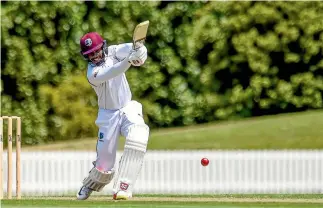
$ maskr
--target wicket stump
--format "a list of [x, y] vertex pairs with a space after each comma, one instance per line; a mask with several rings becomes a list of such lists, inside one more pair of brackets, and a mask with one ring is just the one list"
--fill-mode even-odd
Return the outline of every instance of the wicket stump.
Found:
[[13, 120], [16, 119], [16, 134], [15, 138], [16, 146], [16, 197], [17, 199], [21, 199], [21, 187], [20, 164], [21, 142], [21, 118], [16, 116], [1, 116], [0, 121], [0, 176], [0, 199], [3, 199], [3, 144], [3, 126], [4, 120], [7, 120], [8, 131], [8, 135], [7, 140], [8, 138], [7, 151], [7, 199], [12, 199], [12, 154], [13, 132]]

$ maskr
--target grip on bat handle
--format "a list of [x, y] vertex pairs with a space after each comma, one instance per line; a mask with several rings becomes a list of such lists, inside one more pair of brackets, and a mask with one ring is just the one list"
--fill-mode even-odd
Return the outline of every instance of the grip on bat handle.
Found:
[[[145, 39], [141, 40], [138, 41], [134, 42], [133, 41], [133, 46], [132, 47], [134, 51], [135, 49], [135, 51], [142, 47], [144, 45]], [[132, 63], [130, 61], [127, 62]]]

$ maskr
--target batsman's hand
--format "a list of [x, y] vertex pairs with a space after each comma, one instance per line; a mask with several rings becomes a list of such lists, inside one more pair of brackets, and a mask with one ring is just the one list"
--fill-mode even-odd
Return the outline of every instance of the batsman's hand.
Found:
[[130, 63], [134, 66], [140, 66], [144, 64], [147, 58], [147, 49], [144, 45], [139, 48], [135, 50], [132, 50], [130, 53], [130, 55], [128, 59]]

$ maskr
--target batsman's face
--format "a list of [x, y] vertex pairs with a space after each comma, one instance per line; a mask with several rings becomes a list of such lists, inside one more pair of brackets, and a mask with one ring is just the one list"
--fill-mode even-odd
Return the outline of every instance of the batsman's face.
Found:
[[103, 53], [102, 49], [100, 49], [98, 50], [93, 52], [89, 54], [88, 55], [88, 56], [92, 63], [96, 64], [96, 63], [100, 62], [103, 57]]

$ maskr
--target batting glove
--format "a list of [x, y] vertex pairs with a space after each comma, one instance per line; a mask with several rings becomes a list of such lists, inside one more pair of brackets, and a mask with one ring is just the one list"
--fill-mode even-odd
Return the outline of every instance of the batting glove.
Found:
[[143, 65], [147, 58], [147, 48], [145, 46], [141, 46], [141, 47], [135, 50], [132, 50], [130, 54], [129, 59], [128, 59], [130, 63], [134, 66], [139, 66]]

